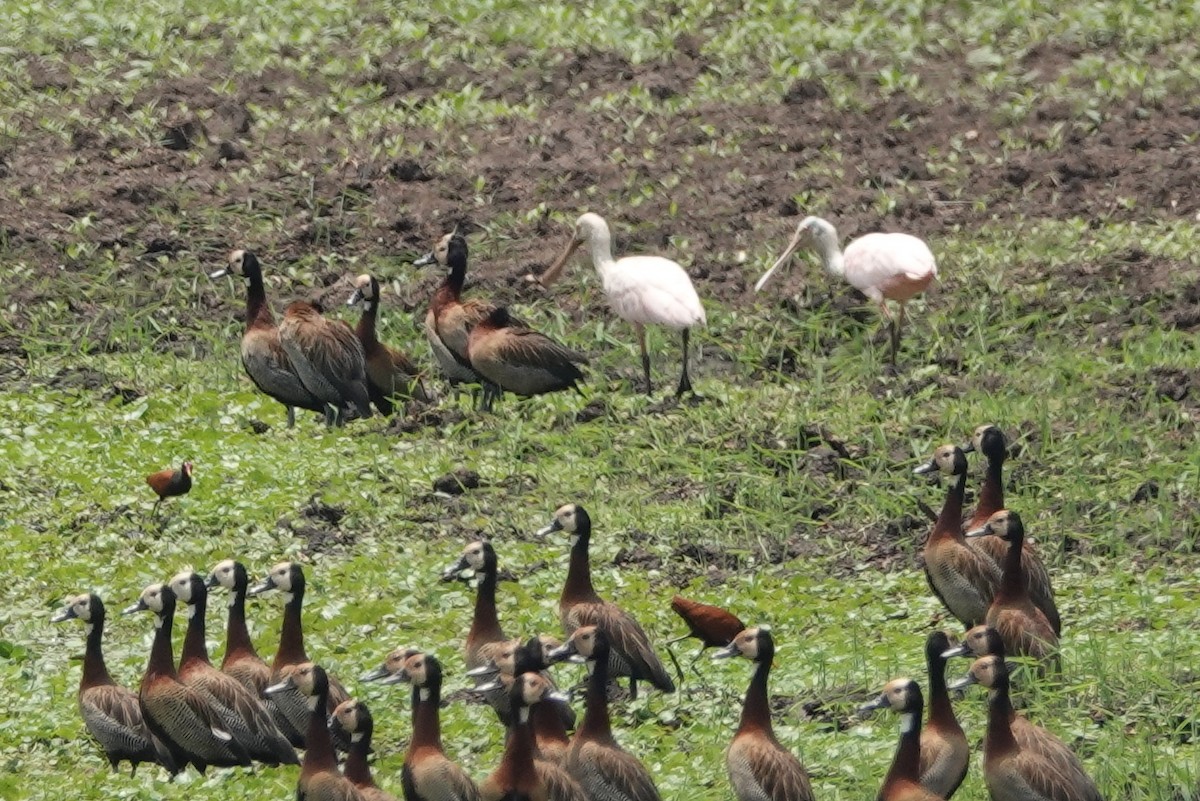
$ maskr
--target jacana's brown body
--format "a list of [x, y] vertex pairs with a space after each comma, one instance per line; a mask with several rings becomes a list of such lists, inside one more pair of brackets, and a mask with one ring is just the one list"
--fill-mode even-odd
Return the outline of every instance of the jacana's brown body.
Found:
[[223, 723], [210, 697], [201, 691], [181, 683], [174, 665], [171, 644], [173, 616], [176, 604], [174, 593], [164, 585], [152, 585], [144, 591], [138, 605], [127, 610], [148, 609], [157, 616], [157, 626], [147, 667], [139, 689], [139, 702], [146, 724], [171, 752], [178, 765], [182, 766], [190, 761], [202, 774], [209, 765], [220, 766], [251, 765], [250, 756], [234, 740], [227, 741], [215, 735], [214, 730], [223, 730]]
[[241, 343], [241, 357], [244, 370], [258, 389], [285, 406], [289, 428], [294, 425], [294, 409], [299, 408], [322, 413], [325, 408], [319, 398], [305, 388], [280, 341], [279, 332], [267, 302], [259, 260], [251, 251], [235, 250], [229, 255], [227, 268], [213, 274], [213, 278], [228, 274], [241, 275], [247, 283], [247, 299], [244, 334]]
[[1008, 548], [1003, 569], [1003, 579], [987, 612], [985, 622], [1000, 634], [1006, 654], [1028, 656], [1037, 660], [1042, 671], [1057, 664], [1058, 638], [1050, 622], [1029, 596], [1023, 570], [1022, 558], [1024, 530], [1019, 514], [1002, 509], [993, 515], [982, 529], [970, 533], [984, 532], [1004, 541]]
[[1018, 717], [1011, 705], [1007, 670], [1003, 658], [990, 656], [979, 659], [972, 665], [971, 674], [975, 681], [989, 688], [988, 721], [984, 744], [983, 766], [985, 783], [993, 801], [1102, 801], [1100, 793], [1076, 756], [1056, 737], [1043, 729], [1027, 724], [1037, 733], [1027, 732], [1025, 742], [1018, 741], [1011, 722]]
[[373, 718], [366, 704], [353, 698], [344, 702], [337, 707], [331, 719], [336, 731], [339, 727], [351, 741], [343, 769], [343, 775], [359, 790], [365, 801], [396, 801], [395, 797], [382, 789], [375, 783], [368, 761], [373, 733]]
[[369, 397], [381, 414], [389, 417], [394, 410], [393, 397], [405, 401], [414, 399], [426, 403], [429, 399], [422, 384], [420, 371], [404, 353], [389, 347], [379, 341], [376, 328], [380, 299], [379, 282], [372, 276], [363, 274], [357, 277], [355, 290], [348, 304], [362, 303], [362, 314], [354, 331], [364, 351]]
[[946, 659], [943, 655], [950, 647], [950, 641], [943, 631], [934, 631], [927, 637], [926, 648], [929, 688], [929, 715], [920, 737], [920, 782], [926, 789], [948, 800], [953, 796], [965, 778], [969, 762], [969, 749], [967, 739], [953, 711], [945, 680]]
[[203, 579], [196, 573], [186, 571], [173, 578], [169, 586], [176, 596], [187, 604], [188, 622], [177, 673], [184, 684], [206, 693], [212, 700], [226, 732], [256, 761], [268, 765], [299, 764], [299, 759], [287, 739], [276, 727], [270, 713], [257, 695], [231, 676], [217, 669], [211, 664], [207, 650], [205, 620], [207, 604], [207, 589]]
[[660, 797], [652, 779], [642, 763], [619, 746], [613, 737], [608, 709], [607, 696], [611, 650], [609, 637], [600, 627], [589, 625], [578, 628], [563, 649], [585, 656], [591, 671], [587, 681], [586, 703], [583, 721], [573, 737], [564, 762], [567, 771], [583, 788], [590, 798], [608, 801], [659, 801]]
[[813, 797], [809, 776], [798, 759], [778, 742], [773, 731], [768, 693], [768, 681], [775, 651], [772, 634], [765, 627], [751, 627], [737, 634], [718, 656], [739, 654], [755, 662], [755, 671], [746, 692], [739, 726], [726, 753], [727, 773], [738, 801], [811, 801]]
[[497, 307], [492, 303], [477, 299], [462, 300], [461, 295], [467, 271], [468, 248], [465, 238], [457, 234], [448, 234], [439, 241], [432, 252], [417, 263], [436, 263], [451, 270], [434, 295], [425, 320], [425, 328], [432, 352], [441, 372], [453, 383], [477, 383], [481, 378], [469, 362], [468, 343], [470, 331], [478, 322], [486, 317]]
[[[278, 589], [285, 594], [286, 601], [281, 625], [279, 645], [270, 667], [270, 682], [275, 684], [285, 680], [297, 666], [310, 661], [305, 649], [302, 622], [302, 610], [306, 583], [303, 571], [297, 563], [279, 563], [273, 567], [264, 583], [250, 590], [252, 594]], [[302, 693], [292, 690], [275, 693], [272, 697], [280, 714], [285, 718], [292, 730], [307, 731], [310, 711]], [[328, 683], [327, 714], [332, 714], [336, 706], [349, 698], [347, 691], [332, 675], [326, 673]], [[346, 750], [350, 743], [339, 739], [337, 743], [340, 750]]]
[[406, 801], [480, 801], [479, 790], [463, 769], [446, 757], [441, 743], [439, 709], [441, 695], [442, 671], [440, 663], [430, 655], [418, 654], [405, 661], [404, 675], [413, 685], [413, 733], [409, 743], [402, 771], [402, 783]]
[[637, 698], [637, 681], [648, 681], [655, 687], [666, 692], [674, 692], [674, 684], [652, 647], [645, 631], [630, 614], [618, 606], [601, 598], [594, 589], [591, 578], [589, 552], [591, 522], [586, 510], [576, 504], [569, 504], [556, 511], [554, 520], [545, 531], [562, 530], [571, 534], [572, 542], [567, 578], [559, 600], [560, 621], [568, 638], [580, 627], [594, 625], [604, 628], [610, 647], [609, 673], [615, 676], [629, 676], [631, 697]]
[[[1007, 443], [1002, 431], [995, 426], [987, 425], [976, 429], [970, 447], [986, 457], [986, 472], [976, 508], [963, 529], [969, 531], [982, 527], [992, 515], [1004, 508], [1003, 467], [1007, 454]], [[1047, 618], [1056, 635], [1061, 635], [1061, 620], [1056, 604], [1048, 570], [1029, 542], [1025, 539], [1022, 549], [1022, 568], [1029, 597]], [[988, 556], [1002, 569], [1008, 550], [1006, 543], [998, 538], [983, 537], [971, 543], [982, 553]]]
[[[482, 376], [490, 387], [490, 398], [496, 397], [502, 392], [509, 392], [526, 397], [575, 388], [584, 376], [575, 363], [586, 363], [586, 358], [552, 339], [514, 321], [506, 308], [498, 308], [477, 322], [471, 330], [468, 345], [468, 355], [471, 366]], [[490, 408], [490, 401], [485, 397], [484, 408]]]
[[687, 624], [691, 636], [699, 640], [704, 648], [726, 646], [742, 631], [746, 628], [741, 620], [726, 610], [714, 605], [706, 604], [675, 595], [671, 602], [671, 607]]
[[328, 322], [315, 305], [306, 301], [295, 301], [287, 307], [279, 329], [280, 340], [305, 388], [325, 404], [327, 424], [343, 423], [343, 410], [352, 407], [361, 418], [371, 417], [363, 349], [356, 335], [346, 324]]
[[61, 612], [53, 618], [54, 622], [72, 619], [81, 619], [87, 627], [87, 639], [78, 694], [78, 706], [88, 732], [98, 741], [115, 773], [121, 761], [130, 761], [132, 777], [141, 762], [157, 762], [174, 774], [181, 769], [165, 745], [151, 732], [144, 719], [137, 693], [115, 683], [108, 671], [101, 647], [107, 611], [98, 595], [93, 593], [78, 596]]
[[932, 460], [924, 469], [937, 469], [953, 478], [941, 511], [930, 532], [924, 548], [925, 571], [930, 587], [950, 612], [967, 628], [983, 622], [999, 581], [1000, 573], [995, 564], [965, 540], [962, 530], [962, 509], [967, 473], [966, 457], [959, 448], [947, 445], [938, 448]]
[[184, 461], [178, 469], [168, 468], [146, 476], [146, 482], [159, 497], [154, 506], [155, 513], [162, 501], [169, 497], [175, 497], [186, 495], [192, 487], [192, 463]]

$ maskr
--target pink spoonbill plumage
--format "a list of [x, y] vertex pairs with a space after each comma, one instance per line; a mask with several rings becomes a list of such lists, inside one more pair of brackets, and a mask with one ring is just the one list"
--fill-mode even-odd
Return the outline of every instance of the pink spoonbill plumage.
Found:
[[[927, 244], [917, 237], [902, 233], [869, 233], [852, 241], [843, 251], [839, 246], [836, 228], [820, 217], [808, 216], [801, 221], [785, 251], [755, 285], [755, 291], [761, 291], [771, 277], [802, 244], [814, 249], [828, 273], [841, 278], [864, 294], [870, 301], [878, 306], [882, 315], [891, 325], [891, 346], [890, 361], [895, 364], [899, 348], [906, 303], [912, 298], [924, 291], [937, 276], [936, 261]], [[889, 300], [896, 302], [900, 308], [895, 318], [886, 305]]]
[[560, 277], [567, 261], [580, 245], [588, 243], [594, 266], [600, 278], [611, 308], [621, 318], [633, 324], [638, 336], [647, 395], [651, 393], [650, 360], [646, 344], [645, 325], [660, 325], [682, 332], [682, 370], [676, 396], [693, 391], [688, 372], [688, 350], [690, 328], [707, 323], [705, 312], [689, 276], [679, 264], [664, 257], [640, 255], [613, 259], [610, 230], [604, 219], [595, 213], [584, 213], [576, 222], [572, 239], [562, 254], [540, 278], [540, 283], [547, 288]]

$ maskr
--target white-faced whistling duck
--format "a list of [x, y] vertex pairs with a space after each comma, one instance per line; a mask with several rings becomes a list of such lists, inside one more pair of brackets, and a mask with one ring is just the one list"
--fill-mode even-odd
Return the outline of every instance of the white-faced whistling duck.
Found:
[[[986, 656], [994, 656], [1005, 659], [1005, 649], [999, 633], [993, 628], [984, 624], [968, 630], [958, 644], [946, 650], [942, 655], [948, 659], [955, 657], [966, 657], [972, 660]], [[1035, 744], [1045, 739], [1046, 731], [1033, 724], [1014, 710], [1010, 718], [1011, 730], [1021, 747], [1053, 748], [1053, 742], [1062, 743], [1055, 738], [1040, 745]], [[973, 682], [969, 676], [951, 683], [950, 687], [959, 688], [967, 686]], [[1013, 663], [1007, 662], [1010, 687], [1014, 670], [1021, 669]]]
[[173, 775], [181, 769], [165, 744], [153, 734], [146, 724], [136, 693], [115, 683], [107, 669], [102, 650], [102, 643], [106, 612], [103, 602], [97, 594], [90, 593], [76, 596], [50, 620], [55, 623], [77, 618], [85, 624], [87, 639], [78, 694], [78, 705], [87, 730], [100, 744], [114, 772], [122, 760], [131, 762], [131, 776], [135, 775], [140, 762], [158, 762]]
[[587, 243], [594, 266], [599, 276], [610, 306], [619, 317], [633, 324], [639, 340], [646, 394], [651, 394], [650, 360], [646, 344], [645, 325], [658, 325], [682, 332], [682, 368], [676, 396], [692, 391], [688, 370], [688, 351], [690, 328], [707, 323], [705, 312], [689, 276], [679, 264], [667, 258], [656, 256], [628, 256], [614, 261], [609, 227], [603, 218], [593, 213], [585, 213], [577, 219], [571, 240], [561, 255], [540, 278], [541, 285], [549, 287], [561, 274], [568, 259], [581, 244]]
[[176, 600], [174, 593], [164, 584], [156, 583], [145, 587], [138, 601], [125, 609], [124, 615], [146, 610], [154, 613], [156, 629], [146, 670], [141, 683], [138, 697], [143, 716], [150, 729], [170, 751], [178, 766], [182, 767], [191, 762], [202, 775], [209, 765], [218, 766], [251, 765], [251, 757], [225, 730], [214, 704], [208, 695], [181, 682], [174, 664], [171, 639]]
[[186, 495], [192, 487], [192, 480], [193, 464], [189, 461], [184, 461], [178, 470], [169, 468], [147, 475], [146, 482], [159, 497], [152, 510], [152, 517], [156, 515], [161, 504], [166, 498]]
[[379, 788], [374, 781], [368, 761], [373, 733], [373, 718], [366, 704], [356, 699], [350, 699], [339, 704], [331, 718], [331, 724], [335, 731], [341, 730], [352, 741], [343, 768], [343, 775], [356, 786], [366, 801], [396, 801], [394, 796]]
[[744, 629], [725, 647], [713, 655], [714, 659], [742, 656], [755, 663], [755, 671], [746, 692], [739, 726], [726, 753], [726, 764], [730, 782], [739, 801], [811, 801], [813, 795], [808, 774], [798, 759], [780, 745], [773, 732], [768, 693], [768, 679], [775, 651], [772, 633], [764, 626]]
[[[492, 688], [490, 681], [497, 690], [502, 690], [508, 702], [503, 713], [497, 710], [502, 722], [511, 726], [511, 699], [507, 699], [515, 676], [528, 672], [538, 672], [555, 686], [547, 671], [550, 664], [550, 653], [563, 644], [550, 635], [538, 635], [523, 643], [515, 640], [505, 644], [493, 658], [491, 664], [468, 672], [482, 682], [475, 690], [487, 692], [490, 701]], [[533, 707], [531, 719], [538, 757], [560, 765], [563, 761], [570, 742], [568, 730], [575, 728], [576, 715], [568, 703], [561, 702], [555, 697]]]
[[561, 661], [577, 654], [585, 658], [589, 668], [583, 721], [575, 733], [567, 752], [564, 764], [569, 774], [577, 780], [591, 798], [612, 801], [659, 801], [660, 795], [649, 773], [639, 760], [621, 748], [613, 738], [607, 700], [610, 657], [610, 640], [603, 629], [593, 624], [577, 628], [565, 644], [551, 653], [551, 661]]
[[480, 801], [479, 790], [464, 770], [446, 757], [441, 743], [439, 709], [443, 674], [440, 662], [431, 655], [419, 653], [409, 657], [401, 671], [383, 680], [385, 684], [408, 682], [412, 684], [413, 728], [402, 771], [402, 784], [406, 801]]
[[327, 427], [344, 424], [347, 409], [353, 409], [360, 418], [369, 418], [371, 413], [363, 348], [353, 330], [341, 323], [332, 323], [325, 318], [317, 306], [307, 301], [295, 301], [287, 307], [279, 329], [280, 340], [304, 386], [325, 404], [324, 410]]
[[324, 413], [325, 407], [321, 400], [304, 386], [280, 340], [279, 332], [266, 299], [260, 263], [252, 252], [245, 250], [235, 250], [229, 254], [226, 267], [213, 272], [209, 277], [216, 279], [226, 275], [241, 275], [247, 283], [247, 304], [244, 334], [241, 343], [241, 357], [244, 370], [259, 390], [285, 406], [289, 428], [295, 425], [295, 408]]
[[360, 680], [366, 682], [372, 682], [381, 680], [397, 674], [403, 669], [404, 662], [411, 656], [421, 653], [420, 649], [404, 646], [400, 646], [391, 650], [385, 657], [384, 661], [377, 667], [360, 676]]
[[258, 696], [234, 678], [218, 670], [211, 664], [207, 650], [205, 618], [207, 605], [207, 589], [203, 578], [196, 572], [183, 571], [171, 579], [168, 586], [178, 599], [186, 604], [188, 622], [177, 673], [184, 684], [208, 693], [216, 704], [225, 730], [258, 762], [269, 765], [299, 764], [299, 759], [286, 737], [275, 726], [272, 716]]
[[994, 562], [967, 543], [962, 531], [962, 507], [967, 475], [967, 460], [961, 449], [951, 445], [944, 445], [936, 449], [930, 461], [916, 468], [913, 473], [921, 474], [939, 471], [953, 478], [942, 509], [929, 534], [924, 548], [925, 570], [930, 587], [945, 606], [967, 628], [983, 622], [1000, 579], [1000, 571]]
[[1039, 661], [1041, 669], [1056, 664], [1058, 638], [1050, 622], [1029, 596], [1023, 570], [1022, 558], [1024, 530], [1020, 516], [1015, 511], [1001, 510], [992, 515], [984, 526], [967, 533], [971, 537], [994, 535], [1005, 541], [1008, 546], [1001, 583], [987, 612], [985, 622], [999, 632], [1007, 654], [1029, 656]]
[[479, 787], [483, 801], [588, 801], [589, 797], [578, 783], [560, 765], [536, 759], [536, 747], [532, 721], [532, 710], [541, 704], [556, 700], [565, 703], [566, 697], [557, 693], [547, 679], [534, 672], [523, 672], [514, 678], [509, 689], [510, 707], [513, 711], [513, 724], [501, 762]]
[[[994, 425], [987, 424], [977, 427], [971, 441], [963, 448], [964, 452], [979, 451], [986, 459], [986, 470], [977, 505], [970, 519], [964, 526], [965, 531], [981, 528], [994, 513], [1004, 509], [1003, 465], [1007, 456], [1007, 441], [1002, 431]], [[1029, 541], [1024, 540], [1022, 552], [1022, 566], [1031, 600], [1046, 616], [1056, 634], [1061, 635], [1061, 620], [1056, 605], [1048, 571]], [[1002, 539], [985, 537], [973, 541], [972, 545], [991, 558], [999, 566], [1003, 565], [1009, 547]]]
[[449, 268], [449, 272], [432, 299], [425, 321], [425, 329], [435, 360], [444, 376], [452, 383], [478, 383], [481, 379], [470, 363], [468, 353], [468, 340], [471, 329], [497, 307], [493, 303], [473, 298], [463, 301], [461, 295], [467, 270], [468, 250], [466, 239], [457, 233], [450, 233], [441, 238], [430, 253], [414, 262], [414, 267], [435, 264]]
[[916, 682], [904, 677], [888, 682], [878, 699], [863, 706], [860, 712], [889, 707], [901, 715], [899, 743], [893, 761], [877, 796], [877, 801], [939, 801], [943, 798], [921, 784], [921, 720], [923, 709], [923, 700], [920, 688]]
[[977, 682], [989, 689], [988, 720], [984, 743], [983, 763], [985, 784], [993, 801], [1101, 801], [1101, 796], [1095, 784], [1085, 771], [1077, 756], [1051, 733], [1026, 721], [1025, 725], [1031, 730], [1017, 737], [1013, 720], [1024, 718], [1016, 713], [1011, 704], [1008, 669], [1002, 656], [985, 656], [972, 663], [968, 677], [952, 686], [960, 687]]
[[920, 781], [923, 786], [945, 799], [950, 799], [965, 778], [969, 762], [968, 742], [952, 708], [946, 684], [945, 673], [947, 658], [944, 653], [951, 648], [950, 640], [943, 631], [933, 631], [927, 636], [925, 648], [930, 693], [928, 721], [921, 733]]
[[[278, 648], [271, 664], [271, 682], [278, 685], [296, 665], [310, 662], [305, 649], [302, 622], [302, 611], [306, 582], [302, 567], [294, 562], [282, 562], [273, 566], [262, 583], [249, 589], [249, 594], [256, 595], [277, 589], [284, 595], [285, 603]], [[273, 702], [295, 731], [306, 732], [309, 709], [304, 697], [300, 692], [278, 691], [273, 696]], [[329, 705], [326, 713], [332, 713], [336, 706], [350, 697], [347, 691], [334, 677], [327, 674]], [[348, 748], [349, 742], [339, 739], [338, 746], [342, 751]]]
[[380, 298], [379, 283], [374, 277], [364, 274], [357, 277], [354, 291], [346, 304], [352, 306], [362, 303], [362, 314], [355, 330], [365, 354], [369, 397], [381, 414], [389, 417], [393, 411], [393, 398], [398, 397], [405, 401], [413, 399], [423, 402], [430, 401], [422, 383], [420, 371], [406, 355], [381, 343], [377, 338], [376, 325]]
[[297, 786], [296, 798], [305, 801], [363, 801], [363, 796], [351, 781], [340, 773], [327, 720], [329, 696], [329, 682], [327, 674], [320, 666], [307, 662], [296, 666], [284, 679], [268, 688], [268, 694], [299, 693], [306, 701], [306, 708], [310, 708], [309, 721], [305, 731], [306, 747]]
[[684, 620], [689, 630], [687, 634], [667, 641], [666, 646], [669, 654], [676, 665], [677, 672], [682, 680], [682, 671], [670, 648], [672, 644], [691, 637], [701, 641], [701, 647], [691, 661], [691, 665], [695, 670], [695, 663], [703, 654], [705, 650], [711, 647], [725, 647], [741, 632], [746, 629], [744, 623], [733, 614], [720, 607], [691, 600], [675, 594], [671, 602], [671, 609]]
[[472, 366], [484, 379], [483, 409], [490, 410], [493, 402], [506, 391], [525, 397], [577, 388], [584, 375], [576, 365], [586, 363], [588, 358], [525, 326], [514, 319], [506, 308], [501, 307], [494, 310], [474, 326], [469, 337], [469, 356]]
[[243, 564], [232, 559], [227, 559], [215, 566], [206, 583], [207, 588], [223, 587], [229, 591], [226, 645], [220, 669], [241, 683], [264, 702], [277, 727], [295, 748], [303, 746], [303, 730], [297, 730], [277, 706], [274, 699], [265, 695], [265, 688], [271, 684], [271, 670], [257, 652], [248, 632], [245, 614], [245, 601], [249, 586], [249, 575]]
[[567, 504], [556, 510], [552, 523], [538, 532], [540, 537], [556, 531], [564, 531], [570, 535], [571, 549], [568, 573], [559, 601], [560, 621], [568, 637], [580, 626], [598, 625], [604, 628], [611, 646], [610, 674], [614, 676], [630, 676], [630, 697], [637, 698], [637, 681], [648, 681], [655, 687], [666, 692], [673, 692], [675, 687], [665, 668], [651, 646], [646, 632], [630, 614], [616, 605], [599, 597], [592, 584], [589, 555], [591, 520], [585, 509], [577, 504]]
[[498, 578], [498, 561], [496, 553], [490, 542], [479, 540], [466, 545], [458, 560], [443, 572], [442, 581], [457, 580], [465, 570], [473, 570], [477, 581], [476, 596], [472, 621], [465, 643], [465, 662], [468, 670], [484, 666], [494, 657], [501, 645], [507, 642], [498, 619], [496, 605], [496, 590]]

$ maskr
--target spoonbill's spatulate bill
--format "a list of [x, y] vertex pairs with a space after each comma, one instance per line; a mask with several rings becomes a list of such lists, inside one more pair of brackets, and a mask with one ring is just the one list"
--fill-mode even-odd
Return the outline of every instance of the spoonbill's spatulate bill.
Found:
[[[784, 252], [756, 284], [755, 290], [760, 291], [774, 274], [802, 244], [816, 251], [827, 272], [846, 281], [879, 307], [882, 315], [891, 323], [891, 345], [890, 360], [894, 365], [898, 353], [906, 303], [912, 298], [924, 291], [937, 276], [937, 268], [934, 256], [924, 241], [909, 234], [897, 233], [869, 233], [851, 242], [844, 251], [839, 247], [836, 229], [831, 223], [819, 217], [807, 216], [800, 224]], [[900, 305], [898, 315], [893, 317], [887, 306], [888, 299]]]
[[676, 395], [693, 391], [688, 371], [688, 348], [690, 327], [706, 324], [706, 315], [690, 278], [680, 265], [669, 259], [656, 256], [629, 256], [615, 260], [612, 254], [610, 229], [604, 219], [593, 213], [586, 213], [578, 218], [571, 241], [561, 255], [540, 279], [543, 286], [549, 286], [560, 277], [568, 259], [581, 244], [588, 243], [593, 262], [612, 310], [621, 318], [632, 323], [637, 331], [647, 394], [651, 393], [650, 360], [646, 345], [645, 325], [662, 325], [682, 333], [682, 372]]

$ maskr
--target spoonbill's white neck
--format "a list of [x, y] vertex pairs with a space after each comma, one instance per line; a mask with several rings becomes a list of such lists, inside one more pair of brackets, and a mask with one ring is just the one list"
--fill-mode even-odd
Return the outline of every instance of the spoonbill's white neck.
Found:
[[845, 270], [843, 253], [838, 243], [836, 232], [831, 228], [822, 231], [812, 238], [812, 246], [820, 259], [824, 268], [829, 274], [840, 278], [844, 276]]
[[612, 254], [611, 241], [611, 235], [607, 229], [595, 228], [589, 232], [588, 243], [593, 264], [598, 273], [602, 275], [616, 263]]

